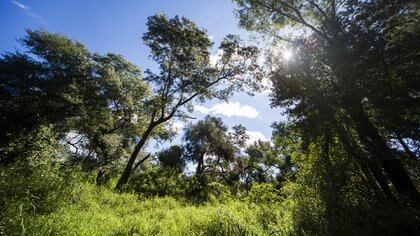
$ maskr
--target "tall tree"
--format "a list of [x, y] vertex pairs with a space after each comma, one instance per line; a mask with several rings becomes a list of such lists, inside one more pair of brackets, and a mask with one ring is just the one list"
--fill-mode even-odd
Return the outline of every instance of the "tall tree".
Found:
[[[0, 61], [0, 101], [1, 113], [0, 128], [2, 128], [0, 146], [5, 145], [16, 137], [37, 129], [41, 126], [52, 126], [55, 133], [62, 138], [69, 137], [68, 143], [75, 152], [69, 161], [76, 161], [86, 163], [89, 170], [99, 169], [98, 182], [100, 182], [106, 169], [112, 167], [116, 161], [126, 155], [125, 153], [132, 145], [138, 134], [143, 132], [143, 122], [148, 116], [145, 106], [146, 99], [150, 96], [150, 87], [141, 77], [141, 70], [133, 64], [125, 60], [122, 56], [109, 53], [105, 55], [91, 53], [84, 45], [63, 35], [44, 31], [34, 31], [28, 30], [26, 35], [21, 41], [22, 45], [28, 51], [4, 54]], [[6, 164], [12, 162], [19, 153], [8, 152], [2, 156], [1, 163]], [[161, 134], [162, 128], [156, 134]]]
[[182, 174], [186, 165], [186, 161], [183, 155], [183, 151], [182, 147], [178, 146], [172, 146], [158, 153], [158, 159], [161, 165], [164, 172], [165, 177], [166, 175], [166, 180], [164, 181], [163, 194], [166, 194], [168, 187], [170, 179], [174, 177], [175, 174], [179, 175]]
[[[401, 29], [408, 29], [412, 33], [416, 32], [413, 28], [418, 17], [415, 4], [411, 1], [382, 1], [378, 0], [364, 1], [282, 1], [260, 0], [238, 0], [240, 24], [250, 30], [254, 30], [277, 40], [287, 41], [290, 47], [294, 47], [296, 56], [287, 68], [279, 63], [272, 77], [275, 88], [273, 96], [273, 105], [293, 105], [289, 111], [301, 117], [311, 114], [327, 126], [337, 127], [334, 120], [339, 114], [342, 119], [338, 123], [347, 119], [346, 125], [351, 126], [374, 162], [379, 164], [383, 169], [402, 199], [407, 198], [417, 206], [420, 202], [420, 197], [416, 188], [398, 157], [397, 153], [388, 146], [388, 140], [382, 129], [389, 133], [404, 125], [389, 120], [407, 120], [407, 109], [395, 109], [393, 116], [383, 118], [390, 121], [386, 130], [385, 126], [378, 127], [371, 114], [374, 109], [385, 112], [388, 108], [377, 101], [390, 99], [394, 101], [411, 101], [405, 104], [397, 103], [403, 106], [413, 106], [417, 97], [412, 95], [418, 92], [418, 86], [408, 89], [408, 85], [416, 85], [414, 77], [394, 76], [405, 71], [412, 76], [415, 66], [406, 51], [396, 52], [394, 38], [403, 35]], [[287, 25], [294, 25], [308, 32], [297, 38], [288, 38], [280, 34], [279, 29]], [[399, 57], [404, 66], [400, 67], [392, 62]], [[413, 119], [418, 116], [412, 108], [408, 116]], [[409, 52], [418, 51], [418, 46], [413, 45]], [[413, 131], [418, 129], [418, 125], [410, 126], [406, 125]], [[377, 86], [386, 84], [390, 87]], [[395, 89], [400, 93], [390, 92]], [[397, 81], [397, 86], [392, 85]]]
[[144, 104], [150, 93], [150, 89], [147, 83], [142, 80], [140, 68], [127, 61], [121, 56], [109, 53], [105, 55], [93, 54], [91, 58], [92, 70], [92, 79], [94, 82], [94, 88], [80, 100], [80, 110], [71, 120], [71, 132], [73, 137], [67, 142], [74, 148], [79, 148], [84, 152], [76, 153], [76, 159], [85, 163], [90, 160], [89, 170], [99, 169], [97, 183], [100, 184], [110, 169], [115, 169], [116, 161], [127, 155], [132, 147], [136, 136], [143, 131], [144, 122], [148, 115], [144, 111]]
[[191, 160], [197, 162], [196, 176], [202, 176], [207, 169], [210, 172], [216, 172], [216, 174], [221, 174], [225, 179], [227, 176], [225, 162], [230, 163], [234, 158], [236, 149], [230, 135], [229, 134], [227, 128], [223, 123], [221, 119], [215, 117], [207, 116], [206, 118], [188, 127], [185, 132], [186, 150], [187, 157]]
[[151, 115], [150, 120], [135, 147], [115, 188], [120, 190], [128, 181], [139, 153], [144, 147], [148, 139], [155, 131], [157, 127], [161, 126], [174, 117], [186, 117], [185, 109], [192, 110], [191, 102], [197, 99], [202, 101], [212, 98], [227, 99], [234, 91], [241, 90], [249, 86], [254, 86], [255, 84], [249, 75], [254, 73], [258, 78], [259, 68], [256, 64], [258, 50], [254, 47], [245, 47], [238, 37], [230, 35], [225, 38], [219, 48], [224, 52], [215, 65], [210, 62], [209, 53], [212, 43], [204, 30], [200, 29], [190, 19], [175, 17], [169, 20], [165, 14], [158, 14], [150, 17], [147, 24], [148, 30], [143, 37], [145, 44], [151, 48], [151, 56], [159, 66], [159, 72], [146, 71], [146, 76], [145, 80], [151, 83], [153, 90], [153, 97], [147, 102], [150, 106], [146, 109]]
[[28, 30], [27, 35], [20, 41], [27, 52], [5, 53], [0, 60], [0, 108], [1, 112], [0, 129], [2, 130], [0, 139], [1, 145], [6, 145], [17, 134], [36, 130], [43, 125], [54, 125], [54, 132], [63, 133], [68, 129], [68, 119], [78, 113], [79, 107], [80, 94], [89, 94], [89, 92], [79, 93], [83, 90], [88, 91], [92, 90], [93, 81], [89, 79], [91, 74], [91, 67], [88, 50], [81, 44], [59, 34], [53, 34], [43, 31], [34, 31]]

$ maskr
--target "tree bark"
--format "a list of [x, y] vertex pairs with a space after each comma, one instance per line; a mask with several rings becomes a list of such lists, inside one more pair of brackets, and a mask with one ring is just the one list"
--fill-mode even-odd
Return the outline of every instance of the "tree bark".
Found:
[[96, 179], [96, 185], [100, 186], [104, 183], [103, 182], [105, 175], [105, 170], [104, 172], [101, 168], [98, 172]]
[[93, 138], [93, 142], [100, 148], [102, 156], [102, 161], [99, 162], [99, 170], [95, 181], [98, 186], [101, 186], [104, 182], [106, 175], [106, 171], [102, 168], [105, 166], [110, 162], [110, 156], [108, 151], [108, 147], [104, 141], [100, 138], [98, 137], [103, 136], [96, 133], [95, 133]]
[[[145, 132], [143, 134], [140, 141], [139, 142], [136, 146], [120, 178], [117, 183], [115, 189], [120, 191], [122, 187], [128, 182], [129, 178], [133, 171], [133, 166], [136, 159], [138, 155], [143, 148], [152, 132], [157, 126], [171, 119], [174, 115], [180, 105], [178, 104], [167, 116], [164, 116], [164, 110], [162, 110], [162, 113], [160, 118], [156, 120], [155, 119], [156, 112], [153, 112], [149, 125]], [[185, 102], [179, 104], [182, 104], [181, 105], [187, 102], [195, 97], [196, 96], [193, 96], [188, 99], [183, 101]], [[150, 156], [148, 155], [141, 161], [143, 162]]]
[[335, 118], [332, 118], [334, 123], [334, 127], [337, 132], [340, 139], [344, 146], [349, 157], [354, 158], [358, 163], [370, 186], [373, 190], [379, 199], [385, 199], [385, 195], [388, 201], [395, 205], [399, 205], [398, 200], [389, 188], [386, 178], [383, 174], [381, 168], [370, 160], [365, 156], [358, 151], [352, 141], [348, 136], [348, 132], [345, 131], [343, 127], [339, 125]]
[[420, 195], [401, 162], [396, 157], [392, 150], [388, 146], [385, 141], [370, 121], [363, 109], [362, 105], [358, 102], [354, 102], [351, 106], [347, 107], [350, 116], [354, 122], [356, 131], [361, 140], [368, 150], [384, 169], [388, 177], [401, 197], [408, 200], [417, 207], [420, 206]]
[[157, 125], [158, 124], [152, 123], [143, 134], [140, 141], [139, 142], [136, 146], [132, 154], [131, 155], [129, 160], [120, 178], [119, 179], [115, 188], [117, 190], [121, 190], [122, 187], [127, 183], [132, 172], [134, 163], [138, 155], [143, 148], [146, 143], [147, 140], [153, 130]]
[[404, 150], [406, 155], [412, 159], [415, 160], [419, 158], [413, 153], [400, 135], [399, 134], [397, 138], [398, 140], [402, 146]]
[[329, 183], [320, 185], [323, 191], [321, 191], [321, 195], [325, 202], [325, 213], [329, 219], [334, 219], [336, 209], [336, 205], [339, 200], [340, 187], [335, 180], [335, 177], [333, 173], [331, 160], [330, 159], [330, 149], [331, 137], [329, 131], [324, 137], [322, 141], [321, 156], [322, 154], [323, 160], [327, 168], [325, 174], [329, 180]]
[[199, 157], [197, 166], [196, 171], [196, 176], [200, 176], [203, 173], [204, 169], [204, 153], [199, 155], [201, 156]]

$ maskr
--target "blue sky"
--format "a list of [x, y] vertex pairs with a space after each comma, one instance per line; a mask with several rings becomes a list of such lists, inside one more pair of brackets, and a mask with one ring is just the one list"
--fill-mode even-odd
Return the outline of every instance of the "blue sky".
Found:
[[[16, 39], [22, 38], [26, 29], [43, 29], [53, 32], [59, 32], [83, 43], [92, 51], [101, 53], [110, 52], [121, 54], [144, 70], [148, 68], [155, 69], [155, 64], [148, 59], [149, 49], [142, 44], [141, 35], [147, 31], [146, 25], [147, 17], [158, 12], [163, 12], [171, 17], [175, 15], [185, 16], [193, 20], [198, 26], [207, 30], [208, 34], [216, 44], [212, 52], [217, 53], [217, 46], [226, 34], [237, 34], [247, 41], [249, 33], [239, 28], [233, 11], [235, 6], [228, 0], [126, 0], [122, 1], [112, 0], [93, 0], [89, 1], [77, 0], [32, 0], [0, 0], [0, 26], [1, 30], [0, 45], [0, 52], [13, 51], [19, 48]], [[221, 118], [230, 127], [236, 124], [242, 124], [246, 126], [253, 138], [264, 137], [268, 140], [271, 136], [271, 130], [270, 126], [272, 122], [284, 119], [279, 109], [270, 109], [268, 93], [262, 93], [252, 97], [241, 93], [233, 96], [228, 104], [215, 100], [199, 104], [193, 116], [201, 119], [206, 114], [212, 114]], [[179, 137], [174, 141], [179, 142]], [[178, 122], [176, 126], [182, 126]]]

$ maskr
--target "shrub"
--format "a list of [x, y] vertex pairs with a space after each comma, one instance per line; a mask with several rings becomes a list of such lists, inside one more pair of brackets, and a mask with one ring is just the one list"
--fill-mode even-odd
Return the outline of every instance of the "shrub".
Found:
[[36, 131], [20, 135], [6, 147], [2, 147], [1, 153], [6, 156], [12, 153], [16, 155], [13, 162], [5, 166], [0, 166], [0, 190], [1, 194], [0, 199], [0, 228], [4, 234], [20, 232], [24, 234], [26, 230], [26, 226], [34, 215], [51, 213], [60, 206], [61, 202], [60, 197], [65, 196], [69, 188], [63, 175], [59, 170], [59, 166], [55, 158], [59, 156], [60, 148], [56, 142], [53, 134], [49, 128], [42, 127]]
[[282, 198], [281, 199], [280, 192], [270, 183], [254, 183], [251, 188], [247, 194], [247, 200], [254, 203], [259, 204], [272, 204], [276, 203], [281, 202]]

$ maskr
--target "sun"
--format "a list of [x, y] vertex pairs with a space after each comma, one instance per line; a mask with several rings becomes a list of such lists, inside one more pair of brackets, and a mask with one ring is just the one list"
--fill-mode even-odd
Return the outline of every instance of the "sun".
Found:
[[292, 58], [293, 54], [291, 50], [286, 49], [286, 50], [283, 51], [283, 58], [286, 60], [290, 60]]

